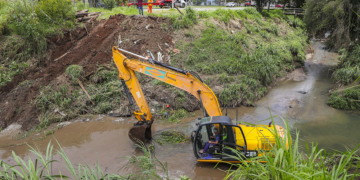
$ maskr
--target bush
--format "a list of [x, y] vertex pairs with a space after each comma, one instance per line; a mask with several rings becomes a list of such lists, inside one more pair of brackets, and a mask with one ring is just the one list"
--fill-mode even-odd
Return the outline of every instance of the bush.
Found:
[[116, 3], [116, 1], [114, 0], [103, 0], [103, 2], [106, 7], [107, 8], [111, 9], [115, 7]]
[[83, 2], [77, 2], [76, 5], [76, 9], [78, 10], [82, 10], [86, 8]]
[[[69, 18], [72, 19], [75, 15], [75, 11], [70, 0], [42, 0], [41, 1], [40, 0], [36, 9], [36, 13], [40, 20], [47, 21], [56, 21], [60, 22], [65, 20]], [[77, 3], [80, 4], [84, 4], [82, 3]]]
[[171, 21], [174, 27], [174, 28], [179, 29], [184, 28], [188, 28], [198, 23], [198, 20], [196, 11], [189, 7], [188, 7], [184, 10], [186, 11], [185, 15], [181, 18], [180, 18], [176, 15], [171, 16]]
[[339, 92], [336, 92], [332, 94], [327, 102], [328, 105], [338, 109], [349, 109], [353, 110], [358, 109], [360, 108], [360, 90], [358, 89], [347, 89], [349, 90], [345, 90], [341, 95]]
[[72, 77], [72, 80], [74, 80], [79, 77], [80, 77], [83, 72], [83, 67], [78, 65], [71, 65], [66, 69], [66, 73]]
[[2, 35], [4, 31], [10, 16], [9, 10], [7, 6], [5, 1], [2, 1], [0, 0], [0, 35]]

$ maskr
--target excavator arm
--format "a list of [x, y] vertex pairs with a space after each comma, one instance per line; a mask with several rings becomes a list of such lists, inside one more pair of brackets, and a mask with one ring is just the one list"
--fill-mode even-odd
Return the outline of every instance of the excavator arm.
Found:
[[[207, 85], [203, 83], [197, 75], [184, 70], [167, 65], [149, 58], [144, 57], [116, 47], [112, 48], [113, 54], [113, 58], [119, 72], [119, 78], [122, 82], [131, 105], [132, 103], [129, 93], [130, 92], [134, 98], [140, 110], [136, 112], [133, 106], [134, 114], [138, 121], [129, 132], [129, 137], [134, 141], [139, 140], [145, 142], [146, 139], [151, 139], [151, 126], [153, 122], [152, 113], [151, 115], [150, 109], [146, 101], [137, 77], [135, 71], [139, 72], [164, 82], [188, 92], [197, 98], [201, 103], [203, 110], [205, 116], [221, 116], [222, 114], [217, 98], [211, 89]], [[138, 59], [131, 58], [133, 59], [127, 58], [124, 53]]]

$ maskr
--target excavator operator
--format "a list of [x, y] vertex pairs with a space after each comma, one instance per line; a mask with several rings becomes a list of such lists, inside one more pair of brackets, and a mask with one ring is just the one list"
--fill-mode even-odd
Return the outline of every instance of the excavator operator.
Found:
[[[220, 136], [216, 127], [215, 129], [214, 127], [213, 132], [215, 134], [215, 138], [214, 136], [211, 136], [211, 139], [213, 139], [212, 141], [208, 141], [204, 147], [204, 149], [200, 150], [200, 153], [204, 155], [204, 153], [206, 153], [209, 147], [215, 146], [214, 145], [219, 143], [220, 137]], [[211, 156], [211, 154], [207, 155], [210, 156]]]

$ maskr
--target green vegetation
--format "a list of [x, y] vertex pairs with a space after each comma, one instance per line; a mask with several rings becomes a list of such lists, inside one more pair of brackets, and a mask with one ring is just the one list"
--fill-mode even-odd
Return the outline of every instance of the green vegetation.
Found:
[[[139, 12], [137, 8], [133, 7], [126, 7], [118, 6], [120, 7], [115, 7], [111, 9], [107, 9], [93, 8], [89, 8], [89, 12], [97, 12], [101, 11], [102, 13], [102, 15], [98, 18], [103, 18], [107, 19], [111, 16], [116, 14], [133, 15], [138, 14]], [[145, 11], [144, 12], [145, 14]]]
[[114, 0], [103, 0], [104, 5], [108, 8], [111, 9], [115, 7], [116, 1]]
[[196, 115], [194, 113], [190, 113], [183, 109], [179, 109], [177, 110], [176, 110], [172, 112], [170, 112], [170, 116], [168, 117], [167, 121], [172, 122], [180, 122], [180, 119], [182, 119]]
[[[159, 161], [145, 145], [138, 145], [139, 149], [143, 151], [145, 155], [139, 156], [126, 157], [129, 161], [126, 166], [126, 168], [132, 168], [137, 170], [137, 171], [125, 176], [113, 174], [104, 174], [98, 163], [96, 163], [94, 168], [85, 162], [86, 165], [79, 164], [75, 166], [71, 162], [64, 151], [58, 143], [60, 149], [55, 152], [50, 140], [44, 157], [39, 150], [29, 146], [29, 151], [37, 158], [35, 159], [29, 158], [27, 162], [22, 159], [13, 152], [11, 152], [16, 163], [15, 165], [11, 165], [1, 160], [0, 161], [0, 179], [56, 179], [60, 178], [65, 179], [85, 179], [96, 180], [100, 179], [107, 180], [118, 180], [153, 179], [169, 179], [167, 164]], [[59, 154], [63, 162], [63, 166], [69, 171], [71, 176], [66, 176], [62, 175], [62, 172], [57, 172], [60, 174], [53, 174], [53, 163], [59, 162], [53, 159], [54, 154]], [[158, 175], [158, 173], [165, 173], [166, 177]], [[185, 176], [180, 179], [187, 179]]]
[[[238, 157], [233, 156], [243, 163], [239, 164], [231, 164], [237, 168], [235, 171], [230, 169], [225, 179], [285, 179], [289, 180], [296, 179], [329, 179], [333, 180], [342, 179], [355, 179], [359, 176], [358, 171], [360, 164], [358, 163], [360, 159], [357, 147], [353, 150], [349, 150], [346, 152], [337, 152], [332, 154], [328, 153], [323, 149], [319, 149], [316, 143], [310, 144], [312, 146], [306, 145], [306, 152], [299, 151], [299, 132], [297, 132], [294, 140], [292, 140], [289, 125], [284, 119], [285, 126], [287, 130], [284, 138], [280, 138], [277, 134], [275, 127], [270, 129], [276, 136], [276, 144], [270, 152], [264, 151], [260, 151], [265, 155], [249, 159], [246, 161], [241, 158], [243, 155], [234, 150], [232, 151], [237, 153]], [[262, 164], [263, 161], [267, 163]], [[273, 118], [271, 116], [273, 122], [274, 124]]]
[[[75, 10], [69, 0], [48, 0], [36, 1], [28, 0], [10, 1], [0, 1], [0, 35], [2, 39], [0, 43], [0, 57], [1, 61], [0, 72], [0, 87], [11, 81], [14, 76], [20, 73], [32, 63], [35, 64], [41, 63], [47, 48], [46, 37], [55, 34], [61, 34], [62, 30], [72, 28], [74, 27]], [[30, 58], [34, 58], [37, 62], [30, 62]]]
[[[77, 83], [72, 85], [70, 90], [68, 86], [64, 85], [57, 87], [54, 85], [50, 85], [42, 88], [40, 95], [36, 98], [35, 105], [42, 110], [43, 114], [39, 118], [40, 124], [38, 125], [38, 129], [45, 129], [49, 124], [74, 118], [80, 115], [87, 114], [101, 114], [106, 113], [112, 110], [116, 107], [119, 107], [121, 101], [125, 98], [121, 82], [118, 79], [118, 71], [114, 68], [109, 69], [104, 66], [99, 68], [95, 74], [90, 77], [91, 81], [94, 83], [84, 84], [86, 90], [91, 97], [90, 101], [87, 96]], [[72, 76], [79, 77], [81, 66], [69, 66], [67, 72]], [[94, 106], [91, 101], [95, 102]]]
[[165, 141], [165, 142], [177, 144], [178, 143], [184, 142], [188, 142], [190, 140], [188, 136], [187, 138], [184, 133], [178, 131], [172, 130], [174, 131], [163, 131], [161, 134], [161, 139]]
[[347, 52], [343, 49], [341, 50], [342, 54], [339, 58], [340, 62], [337, 67], [333, 74], [333, 78], [336, 84], [340, 84], [343, 89], [339, 89], [332, 93], [327, 103], [331, 106], [335, 108], [342, 109], [350, 109], [354, 110], [360, 108], [360, 91], [359, 86], [357, 82], [360, 76], [360, 46], [357, 46], [349, 52]]
[[75, 81], [76, 79], [77, 78], [81, 76], [83, 72], [83, 67], [78, 65], [71, 65], [68, 67], [67, 68], [65, 72], [72, 77], [72, 80]]
[[[48, 0], [37, 2], [39, 1], [22, 0], [18, 1], [8, 1], [7, 4], [9, 12], [6, 12], [11, 15], [5, 30], [5, 35], [13, 35], [15, 34], [20, 35], [26, 39], [27, 43], [31, 44], [31, 52], [41, 56], [45, 51], [47, 47], [46, 44], [46, 36], [57, 33], [60, 34], [62, 28], [70, 28], [74, 25], [73, 21], [74, 17], [74, 9], [70, 1], [64, 0], [54, 1], [56, 0]], [[48, 3], [52, 4], [52, 6], [47, 6]]]
[[308, 0], [305, 7], [307, 9], [306, 14], [304, 19], [309, 36], [317, 36], [324, 37], [325, 32], [331, 31], [329, 39], [326, 43], [328, 48], [333, 48], [337, 50], [343, 47], [347, 49], [351, 48], [351, 42], [356, 41], [360, 36], [357, 26], [358, 28], [360, 25], [360, 17], [357, 15], [360, 14], [360, 5], [359, 1], [349, 0], [335, 0], [331, 1], [325, 0]]
[[[152, 152], [151, 149], [152, 149], [156, 148], [152, 145], [151, 145], [147, 148], [142, 142], [138, 142], [141, 144], [136, 146], [144, 152], [144, 156], [129, 156], [125, 158], [129, 160], [129, 161], [125, 167], [128, 168], [132, 168], [136, 170], [136, 171], [129, 175], [128, 176], [129, 179], [137, 180], [138, 179], [164, 179], [169, 180], [170, 178], [169, 177], [167, 163], [163, 163], [158, 160]], [[159, 175], [160, 173], [164, 175]]]
[[337, 50], [341, 55], [339, 58], [340, 62], [332, 75], [337, 87], [331, 95], [327, 103], [334, 108], [345, 109], [359, 109], [360, 105], [360, 90], [356, 82], [360, 76], [360, 46], [358, 41], [360, 34], [357, 27], [360, 27], [360, 4], [358, 1], [348, 0], [336, 0], [332, 1], [322, 0], [309, 0], [306, 4], [306, 15], [304, 19], [309, 36], [317, 36], [322, 38], [327, 31], [331, 32], [326, 44], [327, 48]]
[[[220, 9], [210, 12], [196, 12], [188, 8], [184, 18], [172, 17], [174, 28], [183, 29], [189, 28], [201, 23], [207, 27], [200, 34], [191, 36], [177, 44], [177, 48], [186, 53], [181, 53], [174, 56], [175, 60], [172, 61], [174, 66], [182, 66], [189, 70], [193, 70], [202, 74], [209, 75], [221, 74], [217, 81], [220, 84], [224, 84], [225, 88], [220, 92], [215, 92], [217, 95], [222, 106], [235, 106], [241, 103], [246, 104], [251, 104], [256, 100], [262, 97], [266, 92], [267, 87], [272, 84], [277, 77], [281, 77], [285, 72], [289, 72], [302, 65], [305, 59], [305, 48], [307, 45], [307, 38], [305, 33], [302, 28], [304, 25], [300, 19], [283, 15], [280, 10], [275, 10], [261, 14], [251, 8], [243, 10], [228, 10]], [[226, 26], [235, 23], [230, 20], [240, 21], [239, 26], [244, 27], [235, 31], [230, 31], [218, 24], [224, 23]], [[243, 75], [238, 79], [232, 78], [239, 75]], [[191, 35], [191, 30], [187, 33]]]

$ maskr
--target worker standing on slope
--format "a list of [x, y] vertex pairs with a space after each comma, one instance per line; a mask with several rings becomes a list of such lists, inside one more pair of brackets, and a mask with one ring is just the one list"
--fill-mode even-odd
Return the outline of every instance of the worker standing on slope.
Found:
[[138, 5], [137, 3], [139, 10], [139, 15], [143, 15], [143, 0], [138, 0]]
[[149, 12], [152, 13], [152, 7], [153, 3], [152, 5], [153, 1], [154, 0], [148, 0], [148, 14]]

